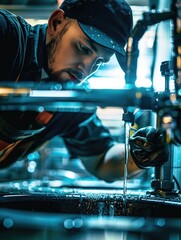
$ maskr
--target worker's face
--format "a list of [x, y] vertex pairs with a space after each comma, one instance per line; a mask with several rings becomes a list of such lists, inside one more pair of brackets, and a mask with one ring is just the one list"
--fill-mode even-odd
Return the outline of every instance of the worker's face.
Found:
[[108, 62], [113, 54], [113, 52], [95, 43], [88, 38], [83, 32], [80, 28], [76, 20], [71, 20], [71, 21], [66, 18], [58, 26], [56, 30], [51, 37], [47, 45], [48, 57], [48, 65], [52, 78], [56, 81], [65, 82], [72, 81], [77, 84], [95, 72], [99, 68], [102, 63]]

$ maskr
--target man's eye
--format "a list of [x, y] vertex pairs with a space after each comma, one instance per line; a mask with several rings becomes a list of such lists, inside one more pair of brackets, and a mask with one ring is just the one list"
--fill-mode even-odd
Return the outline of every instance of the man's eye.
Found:
[[84, 54], [88, 54], [87, 55], [91, 53], [91, 50], [86, 46], [81, 43], [80, 42], [80, 47], [79, 47], [82, 53], [83, 52]]

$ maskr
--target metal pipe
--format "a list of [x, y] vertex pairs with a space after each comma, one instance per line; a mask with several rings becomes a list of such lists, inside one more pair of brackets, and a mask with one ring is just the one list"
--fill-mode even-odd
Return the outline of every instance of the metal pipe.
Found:
[[171, 10], [175, 13], [174, 17], [174, 21], [173, 38], [173, 48], [174, 52], [173, 57], [174, 68], [175, 78], [175, 85], [176, 93], [179, 97], [181, 94], [181, 0], [173, 0], [172, 7], [173, 10]]
[[125, 80], [126, 84], [130, 85], [130, 84], [135, 87], [135, 83], [137, 76], [137, 65], [139, 54], [138, 43], [146, 31], [148, 26], [154, 25], [162, 21], [164, 21], [173, 18], [174, 13], [171, 11], [159, 12], [151, 11], [149, 12], [144, 12], [143, 15], [143, 19], [138, 21], [132, 31], [127, 44], [127, 51], [126, 49], [127, 55], [127, 62], [125, 74]]

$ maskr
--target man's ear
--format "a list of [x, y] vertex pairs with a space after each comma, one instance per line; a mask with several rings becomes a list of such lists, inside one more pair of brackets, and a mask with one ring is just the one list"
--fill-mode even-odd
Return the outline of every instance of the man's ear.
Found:
[[59, 9], [58, 9], [54, 11], [51, 15], [48, 21], [48, 28], [47, 30], [49, 35], [52, 36], [53, 36], [53, 35], [56, 31], [59, 26], [65, 19], [65, 14], [63, 10]]

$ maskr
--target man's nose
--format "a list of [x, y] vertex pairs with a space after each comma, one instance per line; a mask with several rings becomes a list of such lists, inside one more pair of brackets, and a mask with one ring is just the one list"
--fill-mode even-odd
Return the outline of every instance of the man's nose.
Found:
[[81, 70], [87, 78], [87, 76], [88, 76], [97, 70], [100, 66], [102, 62], [102, 59], [99, 57], [89, 58], [91, 57], [87, 57], [83, 59], [81, 59], [83, 60], [79, 63], [78, 68], [81, 69]]

